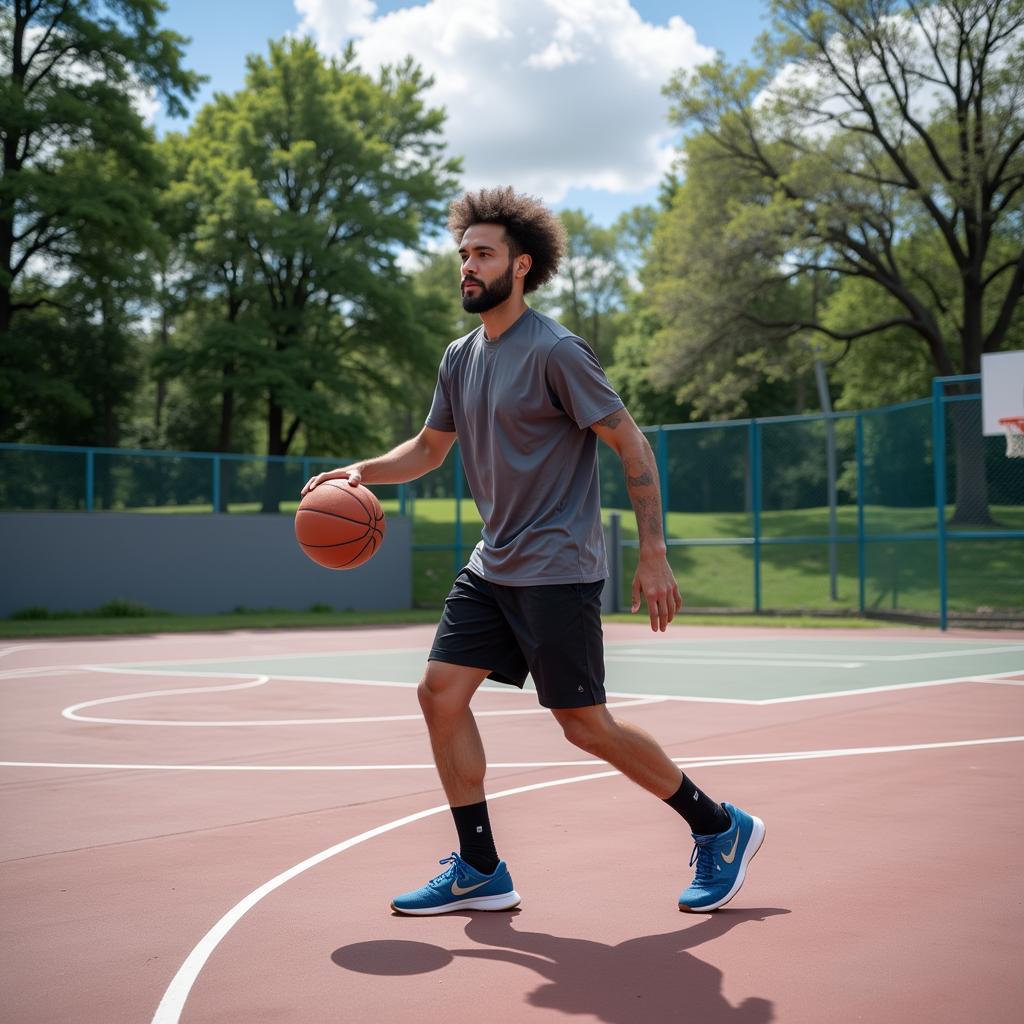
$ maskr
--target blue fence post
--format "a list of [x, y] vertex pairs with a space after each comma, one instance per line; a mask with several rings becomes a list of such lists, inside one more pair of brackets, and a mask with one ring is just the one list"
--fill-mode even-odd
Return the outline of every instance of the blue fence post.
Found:
[[669, 487], [667, 434], [663, 427], [659, 425], [656, 440], [656, 458], [658, 469], [661, 498], [663, 527], [667, 540], [668, 536], [668, 526], [667, 519], [669, 507]]
[[94, 458], [95, 454], [93, 449], [89, 448], [86, 452], [85, 506], [87, 511], [92, 512], [94, 508], [95, 470]]
[[399, 483], [398, 488], [399, 516], [406, 516], [406, 483]]
[[858, 563], [858, 601], [860, 614], [864, 614], [866, 607], [866, 545], [865, 522], [865, 475], [863, 415], [858, 412], [855, 419], [856, 482]]
[[934, 379], [933, 384], [932, 402], [933, 464], [935, 487], [937, 563], [939, 586], [939, 619], [940, 629], [944, 631], [948, 628], [948, 575], [946, 541], [946, 449], [944, 399], [945, 386], [942, 379]]
[[461, 508], [463, 489], [463, 477], [461, 451], [456, 442], [456, 450], [453, 462], [455, 503], [454, 569], [457, 575], [462, 566], [462, 525]]
[[748, 429], [750, 456], [750, 469], [752, 481], [752, 509], [753, 547], [754, 555], [753, 562], [754, 612], [760, 613], [762, 606], [761, 537], [762, 478], [761, 467], [761, 446], [759, 425], [756, 419], [751, 419]]
[[216, 514], [221, 511], [221, 491], [220, 487], [221, 465], [221, 460], [219, 455], [214, 455], [211, 460], [212, 465], [211, 470], [212, 474], [211, 483], [212, 513]]

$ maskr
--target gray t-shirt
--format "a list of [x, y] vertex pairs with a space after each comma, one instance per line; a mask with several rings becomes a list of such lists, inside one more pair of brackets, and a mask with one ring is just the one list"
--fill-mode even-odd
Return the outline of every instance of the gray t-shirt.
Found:
[[427, 427], [457, 433], [469, 486], [484, 522], [482, 539], [470, 557], [469, 569], [494, 583], [517, 586], [600, 581], [608, 576], [600, 512], [596, 436], [588, 427], [623, 406], [591, 348], [553, 319], [529, 308], [499, 339], [489, 341], [482, 326], [450, 344], [442, 358]]

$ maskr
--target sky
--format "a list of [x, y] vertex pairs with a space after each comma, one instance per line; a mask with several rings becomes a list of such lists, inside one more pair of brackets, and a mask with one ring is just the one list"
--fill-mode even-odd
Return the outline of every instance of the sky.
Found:
[[[189, 108], [192, 114], [216, 92], [232, 92], [244, 86], [246, 54], [266, 52], [267, 41], [288, 34], [311, 36], [323, 53], [336, 56], [350, 39], [365, 70], [411, 54], [436, 80], [429, 98], [448, 112], [445, 129], [450, 152], [463, 158], [465, 188], [507, 184], [539, 196], [557, 209], [580, 208], [605, 225], [631, 206], [655, 201], [659, 182], [670, 165], [679, 133], [668, 121], [669, 104], [660, 89], [675, 70], [706, 62], [721, 51], [730, 63], [749, 58], [755, 37], [765, 29], [766, 0], [490, 0], [470, 4], [454, 0], [167, 0], [163, 24], [189, 38], [185, 65], [210, 78]], [[188, 123], [155, 111], [157, 131], [184, 130]]]

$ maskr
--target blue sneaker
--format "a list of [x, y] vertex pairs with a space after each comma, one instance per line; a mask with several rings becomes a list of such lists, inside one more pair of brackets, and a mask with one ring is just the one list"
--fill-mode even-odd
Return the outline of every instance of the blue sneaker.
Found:
[[695, 844], [689, 865], [697, 864], [693, 883], [679, 896], [679, 910], [686, 912], [710, 912], [722, 907], [734, 897], [743, 884], [747, 866], [762, 844], [765, 834], [764, 822], [728, 803], [722, 803], [732, 822], [729, 829], [722, 833], [711, 835], [693, 835]]
[[495, 911], [515, 908], [522, 900], [514, 888], [506, 863], [502, 860], [490, 875], [479, 872], [454, 852], [439, 862], [448, 868], [421, 888], [398, 896], [391, 903], [391, 908], [400, 913], [412, 915], [434, 915], [460, 910], [476, 910]]

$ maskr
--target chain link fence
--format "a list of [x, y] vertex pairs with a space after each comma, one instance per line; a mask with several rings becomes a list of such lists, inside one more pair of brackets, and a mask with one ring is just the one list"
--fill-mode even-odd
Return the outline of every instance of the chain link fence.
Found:
[[[690, 610], [888, 616], [935, 622], [1000, 625], [1024, 622], [1024, 459], [1007, 459], [1003, 440], [982, 435], [979, 377], [938, 378], [931, 398], [860, 412], [665, 426], [644, 429], [658, 459], [670, 560]], [[0, 444], [0, 509], [212, 513], [292, 512], [307, 477], [348, 461], [340, 458], [280, 457]], [[480, 518], [467, 490], [457, 449], [442, 467], [409, 485], [381, 485], [374, 488], [388, 513], [412, 516], [414, 530], [414, 597], [418, 606], [438, 606], [480, 535]], [[614, 551], [618, 589], [611, 603], [627, 609], [639, 549], [621, 465], [613, 451], [602, 445], [598, 459], [605, 516], [621, 515]]]

